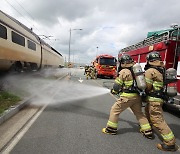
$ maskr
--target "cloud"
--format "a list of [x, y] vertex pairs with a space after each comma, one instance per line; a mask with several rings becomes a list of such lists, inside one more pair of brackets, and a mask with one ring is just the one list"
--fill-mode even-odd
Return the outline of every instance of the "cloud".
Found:
[[[179, 11], [180, 1], [176, 0], [172, 1], [168, 0], [164, 1], [165, 0], [131, 0], [131, 2], [126, 0], [87, 0], [48, 0], [38, 0], [34, 1], [26, 0], [7, 0], [7, 2], [3, 1], [0, 7], [1, 10], [11, 15], [22, 22], [29, 27], [33, 27], [33, 29], [37, 34], [52, 35], [51, 40], [44, 40], [46, 41], [60, 52], [68, 59], [70, 29], [77, 29], [82, 28], [82, 31], [76, 30], [71, 30], [71, 47], [72, 53], [71, 60], [73, 58], [85, 63], [90, 63], [95, 58], [96, 54], [108, 53], [117, 56], [119, 50], [127, 46], [142, 40], [144, 39], [149, 31], [158, 30], [169, 28], [170, 24], [179, 22]], [[99, 47], [97, 52], [97, 46]]]

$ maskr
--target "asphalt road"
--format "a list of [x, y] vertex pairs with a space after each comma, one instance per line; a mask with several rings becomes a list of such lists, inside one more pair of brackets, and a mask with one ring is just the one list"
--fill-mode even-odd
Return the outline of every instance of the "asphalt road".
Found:
[[[119, 127], [118, 134], [115, 136], [108, 135], [101, 133], [101, 128], [105, 127], [109, 116], [109, 112], [111, 107], [115, 101], [115, 97], [114, 97], [104, 89], [111, 88], [113, 81], [112, 79], [108, 79], [86, 80], [82, 70], [76, 70], [71, 73], [70, 83], [75, 83], [82, 85], [76, 89], [76, 87], [69, 88], [70, 93], [68, 95], [69, 98], [75, 98], [67, 102], [62, 102], [60, 96], [62, 91], [57, 91], [53, 93], [53, 98], [58, 98], [60, 103], [57, 102], [53, 105], [49, 105], [43, 110], [26, 131], [12, 149], [10, 153], [15, 154], [51, 154], [49, 153], [58, 154], [121, 154], [125, 153], [128, 154], [147, 154], [151, 153], [154, 154], [169, 153], [159, 151], [156, 147], [157, 143], [161, 142], [157, 136], [154, 140], [149, 140], [143, 137], [139, 132], [139, 127], [134, 115], [128, 109], [121, 114], [119, 120]], [[164, 115], [167, 122], [172, 129], [176, 137], [177, 144], [180, 145], [180, 122], [178, 117], [165, 111]], [[98, 92], [98, 87], [103, 87], [101, 95]], [[89, 88], [90, 97], [87, 97], [88, 91], [88, 90], [84, 88]], [[93, 90], [97, 95], [92, 95]], [[87, 87], [91, 84], [91, 88]], [[179, 153], [180, 151], [174, 152]]]

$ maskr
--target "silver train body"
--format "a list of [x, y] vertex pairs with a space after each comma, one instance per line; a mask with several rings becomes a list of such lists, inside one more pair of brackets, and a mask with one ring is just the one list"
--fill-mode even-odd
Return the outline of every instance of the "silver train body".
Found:
[[64, 65], [64, 60], [62, 55], [57, 51], [41, 39], [30, 29], [15, 19], [8, 15], [0, 11], [0, 71], [6, 71], [12, 69], [12, 68], [18, 71], [23, 71], [23, 69], [27, 69], [28, 68], [32, 70], [37, 70], [41, 68], [47, 67], [51, 67], [56, 68], [65, 66]]

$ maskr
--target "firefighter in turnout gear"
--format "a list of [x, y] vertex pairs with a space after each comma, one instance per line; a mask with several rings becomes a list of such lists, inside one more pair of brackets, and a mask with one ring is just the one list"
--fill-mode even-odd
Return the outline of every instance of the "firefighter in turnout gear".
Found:
[[89, 65], [85, 70], [86, 77], [87, 81], [90, 76], [91, 74], [91, 67]]
[[163, 141], [163, 143], [161, 144], [157, 144], [157, 148], [164, 151], [176, 151], [177, 149], [175, 143], [175, 139], [174, 135], [172, 131], [169, 127], [164, 119], [163, 114], [162, 105], [164, 101], [164, 92], [163, 94], [164, 86], [164, 82], [165, 70], [163, 62], [161, 61], [161, 57], [159, 53], [155, 51], [150, 53], [147, 56], [147, 63], [145, 67], [146, 72], [145, 73], [145, 77], [147, 85], [146, 91], [148, 96], [147, 97], [147, 104], [145, 108], [145, 112], [147, 117], [148, 118], [150, 123], [159, 131], [162, 137]]
[[85, 75], [86, 75], [90, 66], [86, 65], [85, 67], [84, 74]]
[[107, 127], [102, 129], [102, 132], [106, 134], [117, 135], [118, 121], [120, 113], [127, 109], [129, 107], [130, 107], [140, 124], [140, 132], [146, 137], [150, 139], [152, 139], [153, 135], [152, 134], [152, 130], [150, 125], [147, 119], [143, 113], [142, 111], [141, 104], [141, 98], [137, 92], [136, 88], [134, 85], [135, 79], [134, 79], [132, 71], [131, 71], [134, 64], [135, 64], [134, 61], [131, 56], [127, 55], [122, 55], [122, 56], [119, 61], [120, 63], [120, 70], [119, 75], [115, 80], [115, 82], [111, 91], [114, 94], [118, 94], [120, 91], [120, 97], [111, 108], [109, 119], [106, 126]]
[[96, 72], [96, 70], [94, 66], [92, 66], [91, 69], [91, 74], [90, 72], [91, 79], [97, 79]]

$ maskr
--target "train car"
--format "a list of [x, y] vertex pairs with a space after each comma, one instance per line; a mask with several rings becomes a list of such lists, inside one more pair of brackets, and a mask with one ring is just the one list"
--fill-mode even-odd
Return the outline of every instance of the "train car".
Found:
[[[174, 27], [173, 29], [161, 30], [162, 31], [149, 32], [147, 38], [142, 41], [135, 44], [122, 49], [119, 51], [118, 58], [120, 58], [122, 54], [126, 53], [127, 54], [131, 55], [134, 59], [137, 62], [141, 64], [141, 65], [143, 69], [146, 63], [146, 58], [147, 54], [153, 51], [158, 51], [160, 54], [165, 65], [166, 69], [171, 68], [173, 68], [177, 70], [177, 78], [178, 80], [177, 85], [177, 89], [180, 94], [180, 27]], [[176, 104], [170, 105], [173, 107], [180, 110], [180, 103], [176, 101]]]
[[46, 67], [53, 67], [55, 68], [64, 66], [64, 60], [62, 55], [57, 51], [41, 39], [30, 29], [12, 17], [8, 15], [1, 11], [0, 12], [0, 71], [7, 71], [11, 69], [18, 71], [22, 71], [26, 69], [31, 70], [37, 70]]
[[97, 73], [97, 77], [108, 76], [106, 77], [115, 78], [116, 76], [116, 62], [117, 62], [116, 58], [111, 55], [105, 54], [101, 54], [103, 55], [98, 55], [94, 61], [93, 60], [93, 64], [95, 68]]

